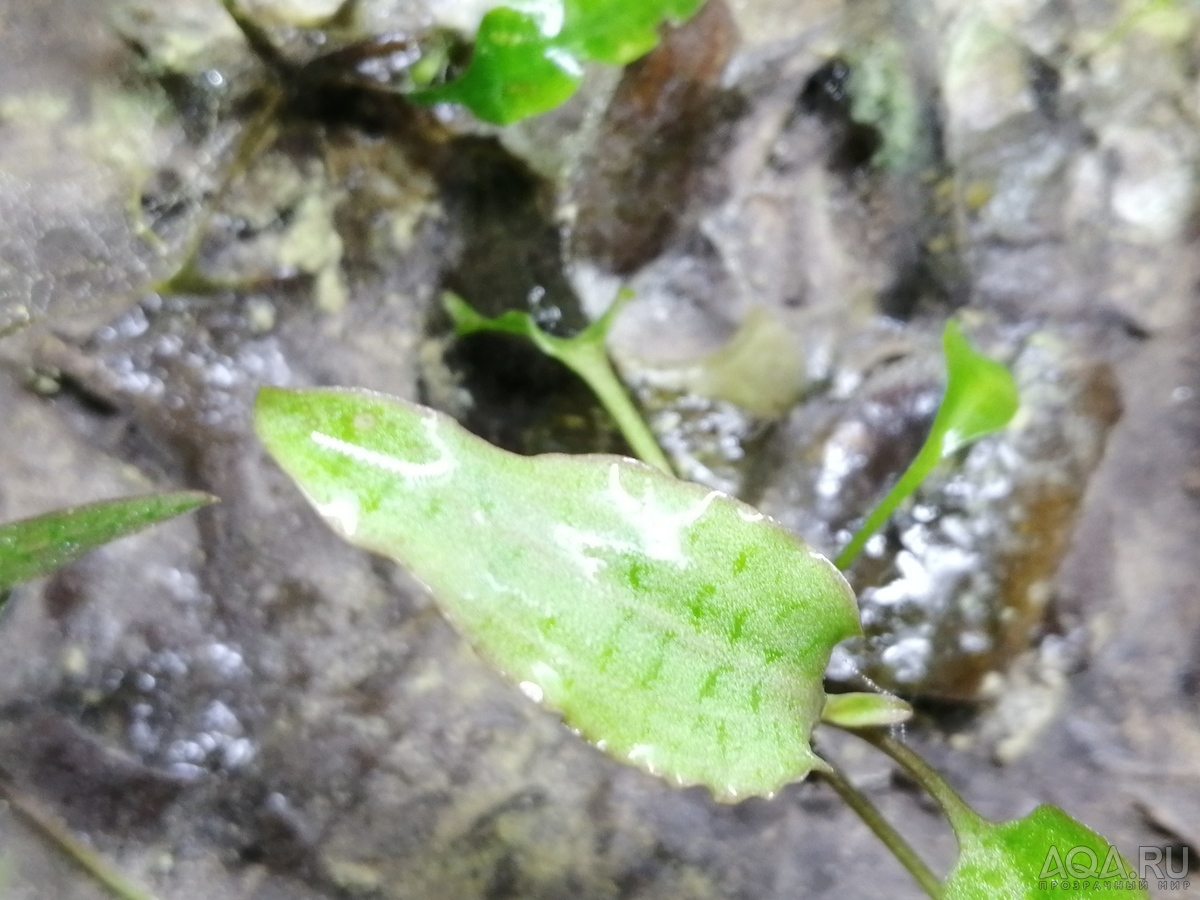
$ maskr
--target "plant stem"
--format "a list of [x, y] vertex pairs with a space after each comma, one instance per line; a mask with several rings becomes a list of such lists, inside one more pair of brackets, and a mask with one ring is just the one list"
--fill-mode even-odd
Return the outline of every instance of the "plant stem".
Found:
[[87, 874], [119, 900], [155, 900], [154, 896], [131, 881], [98, 853], [70, 833], [66, 826], [49, 812], [15, 790], [4, 779], [0, 777], [0, 796], [22, 817]]
[[641, 414], [634, 405], [613, 368], [602, 343], [571, 347], [568, 355], [564, 353], [564, 361], [586, 382], [615, 421], [629, 446], [642, 461], [659, 469], [669, 475], [673, 474], [671, 466]]
[[847, 545], [836, 557], [835, 564], [839, 570], [845, 570], [859, 554], [867, 541], [888, 519], [903, 500], [913, 492], [936, 466], [941, 457], [938, 443], [927, 442], [913, 461], [881, 502], [872, 512]]
[[853, 732], [894, 760], [934, 799], [945, 815], [956, 835], [977, 830], [982, 819], [962, 798], [941, 775], [911, 748], [885, 731], [873, 729]]
[[900, 834], [882, 815], [870, 800], [860, 791], [835, 767], [831, 766], [828, 770], [821, 770], [817, 773], [827, 781], [834, 790], [882, 842], [927, 894], [936, 900], [942, 897], [942, 884], [915, 851]]

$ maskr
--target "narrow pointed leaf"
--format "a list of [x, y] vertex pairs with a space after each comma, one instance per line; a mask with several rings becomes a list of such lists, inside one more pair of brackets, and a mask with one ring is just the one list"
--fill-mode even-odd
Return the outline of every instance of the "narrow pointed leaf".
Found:
[[440, 413], [380, 395], [354, 391], [262, 389], [256, 405], [256, 428], [266, 447], [331, 525], [358, 546], [393, 557], [429, 586], [444, 611], [474, 645], [530, 696], [561, 712], [566, 722], [613, 755], [682, 784], [705, 784], [724, 799], [771, 792], [822, 765], [808, 739], [825, 703], [822, 674], [834, 644], [860, 631], [853, 595], [836, 568], [789, 533], [740, 502], [629, 460], [608, 456], [517, 456], [490, 446]]
[[867, 541], [887, 520], [899, 505], [919, 487], [941, 460], [973, 442], [1006, 426], [1014, 416], [1019, 406], [1019, 398], [1015, 380], [1004, 365], [975, 351], [963, 335], [956, 320], [950, 319], [943, 330], [943, 350], [947, 373], [947, 386], [929, 435], [915, 459], [837, 558], [837, 567], [844, 570], [851, 564]]
[[56, 511], [46, 515], [0, 526], [0, 593], [11, 586], [61, 567], [95, 547], [214, 501], [215, 497], [197, 492], [178, 492], [102, 502]]
[[454, 102], [464, 105], [485, 121], [506, 124], [550, 110], [570, 97], [580, 84], [587, 61], [623, 65], [649, 52], [657, 43], [660, 23], [685, 19], [698, 9], [702, 0], [517, 0], [493, 9], [483, 17], [475, 39], [472, 57], [464, 73], [452, 82], [419, 91], [412, 96], [422, 102]]
[[832, 695], [827, 698], [822, 717], [823, 722], [840, 728], [853, 729], [888, 726], [904, 723], [912, 717], [913, 709], [907, 702], [898, 697], [884, 694], [852, 692]]
[[1135, 898], [1148, 896], [1135, 868], [1102, 837], [1055, 807], [1044, 804], [1022, 819], [997, 824], [978, 817], [957, 817], [952, 821], [960, 847], [959, 857], [945, 883], [944, 900], [1039, 900], [1046, 897], [1103, 898]]

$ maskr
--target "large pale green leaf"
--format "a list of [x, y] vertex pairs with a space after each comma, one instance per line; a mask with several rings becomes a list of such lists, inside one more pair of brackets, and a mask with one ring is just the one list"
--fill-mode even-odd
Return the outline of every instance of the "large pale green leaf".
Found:
[[473, 55], [465, 71], [454, 81], [413, 94], [417, 100], [458, 102], [481, 118], [495, 123], [508, 123], [552, 109], [572, 95], [582, 79], [585, 62], [592, 61], [623, 65], [650, 51], [658, 41], [657, 29], [665, 20], [684, 20], [698, 9], [702, 0], [514, 0], [490, 10], [483, 18], [475, 39]]
[[1022, 819], [997, 824], [973, 815], [953, 816], [951, 821], [960, 845], [959, 857], [945, 884], [944, 900], [1035, 900], [1046, 897], [1099, 898], [1139, 898], [1148, 896], [1134, 867], [1103, 838], [1055, 807], [1044, 804]]
[[566, 722], [615, 756], [683, 784], [705, 784], [724, 800], [770, 792], [822, 765], [808, 739], [826, 701], [821, 678], [834, 644], [860, 631], [853, 595], [836, 568], [789, 533], [740, 502], [630, 460], [605, 456], [517, 456], [490, 446], [439, 413], [392, 398], [358, 391], [262, 389], [256, 405], [256, 428], [266, 446], [327, 521], [353, 543], [397, 559], [428, 585], [446, 613], [475, 646], [532, 697], [561, 712]]
[[0, 593], [19, 582], [39, 576], [62, 566], [95, 547], [214, 501], [215, 497], [197, 492], [179, 492], [101, 502], [57, 511], [45, 515], [0, 526]]
[[947, 373], [947, 386], [929, 435], [915, 459], [837, 557], [837, 567], [843, 570], [848, 567], [874, 532], [883, 525], [903, 500], [910, 496], [930, 474], [941, 460], [973, 442], [1006, 426], [1016, 413], [1019, 405], [1018, 391], [1012, 375], [1003, 364], [975, 351], [963, 335], [956, 320], [950, 319], [943, 330], [943, 350]]

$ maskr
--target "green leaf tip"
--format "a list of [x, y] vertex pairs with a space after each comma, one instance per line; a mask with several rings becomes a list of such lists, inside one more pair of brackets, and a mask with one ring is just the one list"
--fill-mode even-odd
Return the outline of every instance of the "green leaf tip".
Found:
[[0, 526], [0, 593], [14, 585], [57, 569], [98, 546], [215, 501], [216, 497], [200, 492], [184, 491], [106, 501], [55, 511], [45, 515]]
[[1008, 369], [1001, 363], [975, 351], [963, 335], [958, 322], [952, 319], [947, 322], [943, 334], [943, 349], [947, 370], [947, 389], [931, 430], [941, 441], [941, 457], [948, 456], [982, 437], [1004, 428], [1015, 415], [1019, 406], [1019, 396], [1015, 381]]
[[473, 54], [464, 72], [456, 80], [419, 91], [411, 95], [420, 102], [456, 102], [468, 108], [479, 118], [497, 124], [507, 124], [548, 111], [571, 97], [582, 81], [585, 64], [591, 61], [623, 66], [651, 50], [658, 42], [658, 28], [664, 21], [682, 21], [697, 11], [703, 0], [516, 0], [493, 9], [484, 15], [475, 38]]
[[1003, 364], [976, 351], [963, 335], [959, 323], [951, 318], [943, 329], [943, 352], [947, 376], [947, 385], [928, 437], [912, 463], [836, 558], [837, 567], [844, 570], [851, 564], [872, 534], [882, 526], [901, 503], [914, 492], [933, 471], [941, 460], [977, 440], [1003, 428], [1012, 420], [1019, 406], [1019, 396], [1015, 380]]
[[630, 460], [604, 455], [523, 457], [492, 447], [440, 413], [380, 394], [332, 389], [293, 391], [263, 388], [256, 403], [254, 424], [266, 447], [330, 525], [354, 544], [396, 559], [429, 587], [443, 610], [472, 644], [532, 698], [560, 712], [566, 722], [612, 755], [679, 784], [705, 784], [721, 800], [766, 794], [825, 765], [810, 747], [809, 736], [825, 705], [822, 676], [834, 644], [861, 631], [853, 594], [836, 568], [792, 534], [741, 502]]
[[960, 848], [958, 859], [944, 885], [943, 900], [1032, 900], [1049, 896], [1081, 898], [1137, 898], [1149, 896], [1136, 870], [1107, 840], [1052, 805], [1041, 805], [1024, 818], [1001, 823], [959, 817], [954, 825]]
[[896, 725], [906, 722], [912, 717], [913, 709], [907, 702], [895, 696], [883, 694], [850, 692], [828, 696], [822, 714], [822, 721], [833, 726], [851, 730], [856, 729]]

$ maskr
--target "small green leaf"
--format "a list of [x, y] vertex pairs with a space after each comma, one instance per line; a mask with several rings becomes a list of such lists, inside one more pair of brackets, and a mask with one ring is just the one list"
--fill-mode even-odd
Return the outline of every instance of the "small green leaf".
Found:
[[944, 458], [975, 441], [1006, 426], [1017, 412], [1019, 399], [1016, 383], [1006, 366], [975, 351], [963, 335], [957, 321], [948, 321], [943, 334], [944, 355], [947, 368], [947, 388], [931, 430], [931, 439], [940, 440], [940, 456]]
[[699, 9], [704, 0], [565, 0], [564, 41], [584, 58], [613, 65], [625, 65], [644, 55], [657, 45], [659, 28], [664, 21], [680, 22], [687, 19]]
[[197, 492], [178, 492], [101, 502], [53, 512], [45, 515], [0, 526], [0, 591], [63, 566], [91, 549], [216, 500], [213, 496]]
[[959, 858], [944, 884], [944, 900], [1022, 900], [1037, 900], [1049, 896], [1081, 898], [1127, 898], [1148, 896], [1134, 867], [1103, 838], [1055, 807], [1044, 804], [1022, 819], [997, 824], [975, 816], [956, 816], [951, 820], [960, 846]]
[[448, 84], [431, 87], [411, 95], [421, 102], [455, 102], [464, 105], [482, 119], [504, 125], [552, 109], [570, 97], [579, 86], [587, 60], [622, 66], [651, 50], [658, 41], [657, 27], [665, 20], [683, 20], [700, 8], [700, 0], [516, 0], [508, 5], [494, 8], [484, 16], [475, 39], [473, 55], [463, 75]]
[[468, 67], [458, 79], [445, 85], [432, 87], [414, 94], [415, 99], [428, 102], [455, 102], [467, 107], [483, 120], [499, 124], [506, 124], [544, 112], [559, 105], [574, 93], [582, 79], [583, 70], [580, 60], [564, 49], [554, 37], [545, 33], [537, 16], [500, 6], [485, 15], [477, 32], [473, 54]]
[[527, 312], [512, 310], [490, 319], [481, 315], [460, 297], [448, 292], [443, 297], [443, 303], [460, 335], [490, 331], [526, 337], [545, 354], [567, 366], [587, 383], [617, 424], [630, 447], [640, 459], [668, 474], [672, 473], [670, 464], [641, 415], [637, 410], [612, 366], [607, 353], [606, 338], [620, 310], [633, 296], [629, 290], [622, 289], [607, 312], [581, 332], [569, 338], [558, 337], [542, 331]]
[[1019, 399], [1015, 381], [1004, 365], [975, 351], [962, 334], [957, 320], [947, 321], [943, 334], [943, 349], [947, 372], [947, 386], [929, 435], [916, 458], [836, 559], [837, 568], [846, 569], [856, 557], [872, 534], [885, 523], [901, 502], [915, 491], [942, 459], [973, 442], [1006, 426], [1018, 410]]
[[769, 793], [823, 765], [808, 741], [826, 700], [821, 679], [834, 644], [861, 631], [853, 595], [837, 569], [789, 532], [738, 501], [629, 460], [608, 456], [517, 456], [491, 446], [440, 413], [366, 391], [262, 389], [256, 404], [256, 428], [266, 447], [329, 523], [351, 542], [400, 561], [430, 588], [444, 611], [472, 643], [531, 697], [559, 710], [567, 723], [616, 757], [684, 784], [705, 784], [722, 799]]
[[848, 729], [857, 729], [895, 725], [906, 722], [912, 717], [913, 709], [907, 702], [895, 696], [883, 694], [850, 692], [828, 696], [822, 716], [822, 721], [833, 726]]

